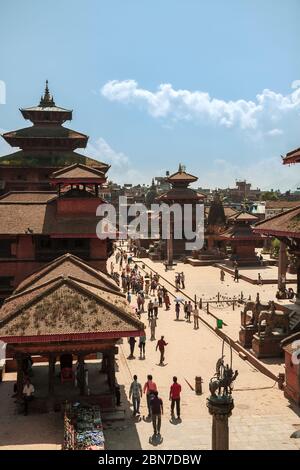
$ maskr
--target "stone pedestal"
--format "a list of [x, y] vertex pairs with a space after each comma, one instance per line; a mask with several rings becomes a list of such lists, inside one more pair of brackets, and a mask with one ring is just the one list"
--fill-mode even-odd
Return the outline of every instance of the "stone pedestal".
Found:
[[250, 349], [252, 346], [252, 341], [253, 337], [257, 330], [253, 325], [249, 325], [247, 326], [241, 326], [239, 333], [239, 341], [242, 346]]
[[279, 343], [288, 336], [285, 334], [281, 334], [274, 332], [272, 334], [268, 335], [263, 334], [259, 336], [256, 333], [253, 337], [252, 344], [252, 349], [257, 358], [278, 357], [283, 356], [283, 351]]
[[213, 417], [212, 426], [212, 450], [229, 450], [229, 431], [228, 420], [234, 407], [234, 403], [233, 398], [229, 395], [224, 396], [212, 396], [207, 399], [207, 405], [209, 412]]

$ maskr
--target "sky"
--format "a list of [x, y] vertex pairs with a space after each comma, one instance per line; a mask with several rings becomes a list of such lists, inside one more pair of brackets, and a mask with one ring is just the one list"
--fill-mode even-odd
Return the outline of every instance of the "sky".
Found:
[[[198, 185], [204, 188], [233, 187], [237, 179], [247, 179], [253, 186], [268, 189], [295, 190], [300, 184], [300, 175], [298, 166], [286, 167], [281, 164], [281, 156], [300, 146], [300, 73], [299, 34], [300, 0], [160, 0], [43, 0], [1, 0], [0, 23], [0, 126], [2, 132], [27, 126], [18, 109], [37, 104], [47, 79], [57, 105], [73, 109], [73, 121], [65, 125], [90, 135], [86, 154], [113, 165], [108, 176], [118, 183], [151, 183], [152, 176], [164, 175], [166, 170], [176, 172], [179, 162], [199, 178]], [[0, 155], [12, 151], [1, 138]]]

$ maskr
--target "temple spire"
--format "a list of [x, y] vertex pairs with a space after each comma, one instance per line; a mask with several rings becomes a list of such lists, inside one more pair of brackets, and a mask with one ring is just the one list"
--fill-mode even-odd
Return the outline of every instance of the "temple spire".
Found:
[[48, 84], [48, 80], [46, 80], [44, 95], [41, 97], [40, 104], [41, 107], [51, 107], [55, 106], [55, 102], [54, 101], [53, 96], [50, 95]]

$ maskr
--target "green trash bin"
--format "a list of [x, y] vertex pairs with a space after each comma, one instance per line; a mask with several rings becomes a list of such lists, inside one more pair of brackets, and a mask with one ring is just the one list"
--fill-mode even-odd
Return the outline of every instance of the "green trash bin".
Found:
[[217, 319], [217, 327], [218, 329], [222, 329], [223, 324], [223, 320], [221, 319]]

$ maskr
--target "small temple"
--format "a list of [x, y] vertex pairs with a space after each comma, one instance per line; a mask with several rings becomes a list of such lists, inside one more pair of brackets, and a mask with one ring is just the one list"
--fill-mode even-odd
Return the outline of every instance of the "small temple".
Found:
[[[40, 367], [36, 369], [35, 382], [38, 392], [35, 399], [35, 407], [41, 411], [48, 411], [62, 403], [73, 395], [83, 396], [92, 403], [100, 405], [102, 410], [115, 408], [115, 355], [119, 352], [116, 344], [120, 338], [144, 335], [144, 325], [133, 313], [125, 297], [116, 284], [108, 275], [91, 267], [79, 258], [70, 254], [66, 254], [37, 271], [22, 282], [10, 297], [6, 299], [0, 311], [0, 339], [6, 343], [6, 359], [8, 370], [15, 361], [17, 370], [17, 396], [22, 397], [23, 383], [28, 357], [34, 357], [36, 362], [48, 362], [47, 386], [45, 386], [44, 374], [39, 374]], [[87, 387], [85, 359], [96, 359], [100, 353], [101, 359], [97, 362], [100, 368], [90, 378]], [[78, 388], [70, 388], [66, 382], [74, 382], [75, 370], [73, 363], [77, 359]], [[60, 375], [55, 373], [60, 368]], [[103, 373], [99, 377], [99, 370]]]
[[254, 215], [244, 211], [241, 211], [229, 217], [230, 227], [221, 235], [227, 246], [229, 245], [231, 249], [230, 259], [231, 263], [237, 263], [238, 266], [251, 266], [260, 265], [260, 261], [254, 250], [262, 243], [262, 237], [260, 234], [254, 233], [252, 226], [258, 219]]
[[[179, 164], [178, 171], [168, 177], [167, 180], [171, 185], [171, 189], [165, 192], [156, 198], [156, 201], [160, 203], [164, 203], [170, 206], [177, 203], [183, 210], [184, 204], [190, 204], [192, 207], [192, 216], [191, 225], [194, 226], [195, 222], [195, 209], [197, 204], [204, 203], [206, 196], [189, 187], [190, 183], [195, 183], [198, 179], [197, 177], [188, 173], [183, 165]], [[174, 259], [182, 257], [184, 253], [187, 256], [186, 244], [186, 240], [184, 236], [179, 239], [174, 238], [174, 220], [171, 220], [174, 215], [171, 211], [170, 218], [170, 236], [167, 240], [166, 247], [166, 262], [168, 265], [172, 265]], [[149, 255], [150, 257], [157, 256], [155, 252]]]

